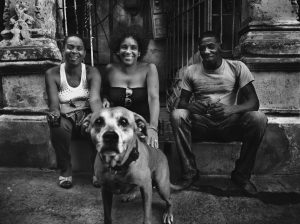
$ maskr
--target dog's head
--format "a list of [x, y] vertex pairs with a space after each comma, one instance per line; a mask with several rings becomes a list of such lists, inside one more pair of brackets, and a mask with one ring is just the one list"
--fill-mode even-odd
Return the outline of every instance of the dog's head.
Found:
[[144, 138], [147, 134], [146, 122], [143, 117], [137, 114], [122, 107], [114, 107], [112, 108], [105, 108], [98, 112], [93, 114], [91, 118], [89, 126], [89, 130], [92, 140], [95, 145], [97, 150], [101, 157], [103, 161], [111, 167], [115, 167], [118, 163], [120, 165], [125, 158], [137, 143], [137, 138]]

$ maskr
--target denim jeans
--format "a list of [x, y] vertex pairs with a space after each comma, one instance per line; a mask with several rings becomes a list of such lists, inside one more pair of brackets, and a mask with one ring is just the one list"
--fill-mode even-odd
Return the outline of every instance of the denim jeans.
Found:
[[60, 126], [58, 127], [50, 127], [51, 141], [56, 153], [57, 163], [61, 175], [66, 177], [68, 176], [72, 176], [72, 169], [70, 149], [71, 138], [82, 138], [87, 140], [93, 150], [92, 151], [90, 161], [91, 159], [91, 166], [93, 169], [93, 165], [96, 154], [96, 150], [91, 141], [87, 136], [82, 136], [80, 132], [80, 127], [75, 125], [75, 123], [70, 119], [61, 116], [60, 122]]
[[196, 175], [197, 171], [195, 157], [192, 151], [191, 145], [192, 141], [209, 141], [220, 142], [241, 141], [242, 145], [239, 159], [236, 161], [234, 173], [240, 176], [240, 178], [246, 179], [250, 179], [251, 173], [254, 166], [256, 154], [264, 134], [267, 124], [267, 118], [262, 112], [256, 111], [247, 112], [242, 114], [234, 114], [227, 118], [221, 121], [214, 121], [202, 115], [190, 114], [186, 109], [175, 109], [171, 115], [171, 122], [177, 149], [182, 162], [183, 172], [183, 179], [189, 179]]

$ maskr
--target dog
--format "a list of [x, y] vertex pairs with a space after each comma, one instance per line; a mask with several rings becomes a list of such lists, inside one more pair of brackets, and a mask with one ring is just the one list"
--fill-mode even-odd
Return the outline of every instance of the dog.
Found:
[[143, 201], [144, 215], [143, 224], [151, 224], [152, 187], [152, 183], [155, 184], [161, 197], [166, 203], [166, 209], [163, 215], [163, 222], [167, 224], [173, 223], [172, 203], [170, 197], [170, 187], [169, 168], [167, 159], [163, 152], [158, 149], [152, 148], [146, 144], [147, 128], [147, 123], [143, 117], [123, 107], [115, 107], [111, 108], [104, 108], [99, 112], [95, 113], [91, 116], [88, 131], [97, 150], [97, 154], [94, 166], [95, 173], [102, 186], [102, 195], [104, 211], [104, 224], [112, 224], [111, 214], [113, 194], [127, 193], [137, 185], [140, 189]]

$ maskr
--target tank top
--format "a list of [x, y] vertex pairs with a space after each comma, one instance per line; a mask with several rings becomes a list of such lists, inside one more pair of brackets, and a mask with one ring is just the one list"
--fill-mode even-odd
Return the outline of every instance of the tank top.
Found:
[[59, 103], [60, 101], [61, 111], [62, 113], [66, 113], [86, 108], [90, 107], [89, 106], [88, 102], [89, 96], [89, 92], [88, 85], [86, 77], [86, 66], [82, 62], [81, 66], [82, 70], [81, 75], [81, 79], [80, 84], [76, 87], [72, 87], [68, 84], [65, 71], [65, 63], [60, 64], [60, 85], [58, 93]]
[[148, 123], [150, 120], [150, 116], [148, 100], [148, 92], [146, 87], [127, 88], [121, 87], [109, 87], [107, 93], [108, 99], [110, 102], [112, 107], [116, 106], [120, 106], [125, 107], [130, 110], [143, 116], [146, 120]]

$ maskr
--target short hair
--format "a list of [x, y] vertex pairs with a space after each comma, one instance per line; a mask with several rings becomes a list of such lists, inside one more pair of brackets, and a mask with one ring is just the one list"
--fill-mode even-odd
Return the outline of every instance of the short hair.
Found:
[[138, 60], [142, 59], [146, 54], [148, 49], [149, 39], [142, 27], [138, 25], [133, 25], [129, 26], [120, 24], [117, 28], [115, 28], [110, 40], [110, 46], [113, 53], [115, 54], [119, 51], [121, 43], [125, 39], [129, 37], [131, 37], [136, 41], [138, 45], [138, 49], [140, 53], [140, 56]]
[[217, 34], [213, 31], [206, 31], [202, 33], [198, 40], [198, 46], [199, 46], [203, 38], [210, 37], [214, 37], [217, 42], [217, 43], [221, 43], [219, 35]]
[[68, 39], [72, 37], [76, 37], [80, 39], [82, 41], [85, 51], [86, 49], [86, 41], [78, 34], [70, 34], [64, 38], [63, 43], [63, 48], [65, 48], [66, 44]]

